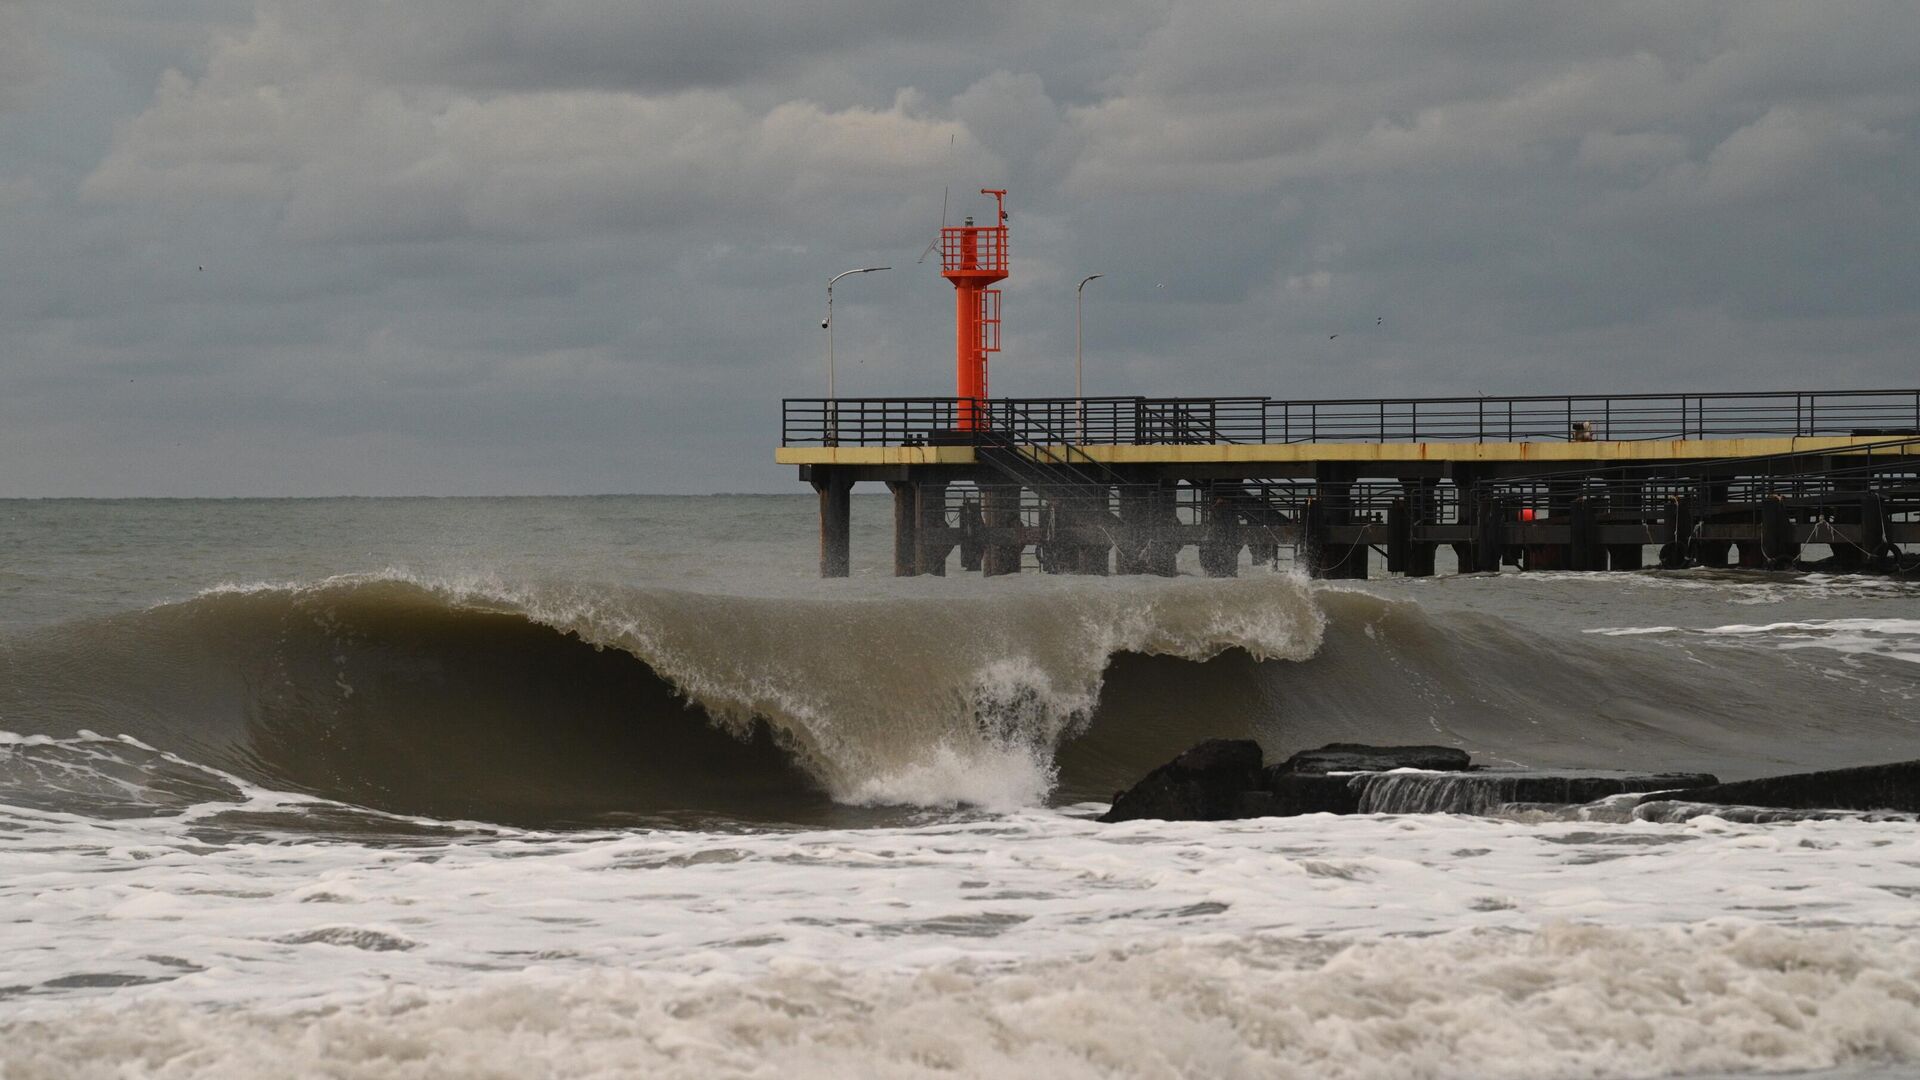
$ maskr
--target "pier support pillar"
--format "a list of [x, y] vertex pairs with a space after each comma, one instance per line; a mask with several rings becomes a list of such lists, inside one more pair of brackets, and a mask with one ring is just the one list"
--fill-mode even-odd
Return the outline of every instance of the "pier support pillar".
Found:
[[1664, 531], [1665, 541], [1660, 552], [1660, 564], [1663, 569], [1680, 569], [1692, 564], [1691, 551], [1694, 529], [1693, 499], [1678, 495], [1668, 500]]
[[1269, 489], [1262, 487], [1257, 494], [1243, 485], [1236, 485], [1234, 491], [1244, 531], [1243, 536], [1251, 565], [1277, 567], [1279, 552], [1279, 528], [1284, 520], [1272, 506]]
[[961, 566], [964, 571], [978, 571], [982, 569], [984, 552], [984, 516], [980, 502], [972, 498], [964, 498], [959, 509], [960, 533], [959, 545]]
[[1229, 501], [1215, 494], [1210, 485], [1206, 491], [1206, 538], [1200, 544], [1200, 558], [1203, 571], [1209, 577], [1237, 577], [1241, 543], [1238, 514]]
[[[1717, 518], [1724, 519], [1730, 498], [1730, 485], [1726, 480], [1704, 482], [1695, 510], [1696, 518], [1703, 523], [1711, 523]], [[1732, 542], [1725, 540], [1696, 539], [1693, 545], [1693, 557], [1702, 566], [1713, 568], [1725, 568], [1730, 562]]]
[[1498, 573], [1505, 553], [1504, 521], [1500, 501], [1489, 492], [1475, 492], [1473, 499], [1473, 540], [1471, 554], [1471, 565], [1474, 572]]
[[1302, 509], [1298, 526], [1297, 559], [1309, 577], [1316, 578], [1325, 577], [1328, 564], [1327, 514], [1322, 499], [1316, 495], [1308, 498]]
[[1150, 490], [1142, 486], [1126, 485], [1117, 490], [1118, 512], [1122, 527], [1116, 543], [1114, 563], [1115, 574], [1136, 575], [1148, 572], [1149, 523], [1152, 508]]
[[1606, 546], [1608, 568], [1615, 571], [1630, 571], [1642, 569], [1644, 564], [1644, 546], [1640, 544], [1614, 544]]
[[1568, 568], [1575, 571], [1599, 571], [1607, 569], [1607, 554], [1599, 541], [1598, 516], [1594, 501], [1590, 496], [1580, 495], [1573, 498], [1569, 507], [1570, 542]]
[[994, 484], [983, 488], [983, 517], [986, 525], [994, 530], [993, 537], [986, 545], [982, 553], [981, 571], [985, 577], [1017, 573], [1021, 570], [1022, 556], [1024, 545], [1007, 535], [1021, 526], [1020, 505], [1021, 489], [1018, 485]]
[[947, 484], [940, 482], [920, 482], [915, 484], [917, 528], [916, 563], [918, 573], [944, 577], [946, 558], [953, 544], [946, 537], [946, 506]]
[[1863, 560], [1875, 569], [1892, 569], [1881, 563], [1897, 561], [1887, 559], [1889, 545], [1886, 532], [1887, 514], [1883, 496], [1876, 492], [1866, 492], [1861, 497], [1859, 544]]
[[1791, 514], [1784, 499], [1777, 495], [1766, 497], [1761, 506], [1762, 534], [1762, 555], [1766, 568], [1777, 570], [1791, 568], [1799, 559], [1800, 545], [1796, 542]]
[[1391, 500], [1387, 515], [1388, 531], [1387, 562], [1386, 569], [1390, 572], [1407, 573], [1411, 543], [1411, 514], [1407, 499], [1404, 495]]
[[810, 480], [818, 495], [820, 522], [820, 573], [823, 578], [844, 578], [850, 575], [850, 496], [852, 481], [835, 473], [830, 469], [816, 467]]
[[1474, 527], [1477, 521], [1476, 491], [1473, 482], [1473, 470], [1469, 465], [1455, 465], [1448, 474], [1453, 490], [1454, 524], [1467, 527], [1468, 539], [1450, 541], [1449, 545], [1455, 554], [1456, 572], [1463, 574], [1472, 573], [1476, 571], [1475, 556]]
[[1048, 501], [1043, 498], [1039, 511], [1043, 529], [1043, 538], [1035, 544], [1036, 561], [1043, 572], [1049, 574], [1067, 573], [1072, 570], [1068, 544], [1062, 537], [1062, 531], [1072, 523], [1057, 502]]
[[1313, 576], [1336, 579], [1366, 579], [1369, 550], [1367, 544], [1358, 541], [1336, 542], [1330, 537], [1329, 530], [1336, 526], [1346, 527], [1358, 524], [1353, 509], [1352, 489], [1354, 476], [1350, 468], [1334, 465], [1322, 465], [1316, 468], [1316, 492], [1313, 502], [1319, 507], [1318, 538], [1315, 547], [1317, 556], [1309, 571]]
[[1098, 576], [1110, 576], [1112, 559], [1111, 552], [1115, 544], [1108, 536], [1111, 532], [1112, 517], [1109, 510], [1110, 503], [1103, 490], [1099, 507], [1089, 509], [1079, 517], [1077, 524], [1100, 535], [1100, 540], [1077, 544], [1078, 572]]
[[1109, 499], [1103, 486], [1097, 496], [1084, 493], [1063, 498], [1049, 505], [1057, 537], [1048, 543], [1050, 572], [1104, 576], [1110, 572], [1109, 550], [1113, 545], [1107, 535], [1110, 531]]
[[1858, 539], [1864, 537], [1867, 484], [1867, 478], [1849, 469], [1849, 461], [1829, 456], [1821, 459], [1821, 471], [1835, 475], [1831, 485], [1835, 496], [1851, 496], [1859, 502], [1837, 499], [1826, 508], [1826, 515], [1833, 526], [1857, 526], [1855, 542], [1849, 542], [1846, 532], [1835, 529], [1822, 530], [1830, 537], [1829, 545], [1834, 562], [1844, 571], [1857, 571], [1865, 568], [1868, 562], [1868, 545]]
[[1701, 540], [1695, 543], [1695, 555], [1700, 565], [1712, 568], [1724, 568], [1728, 566], [1731, 558], [1732, 542], [1723, 540]]
[[[1148, 496], [1149, 507], [1147, 518], [1151, 536], [1165, 529], [1167, 535], [1178, 535], [1172, 531], [1180, 525], [1178, 511], [1178, 486], [1176, 481], [1162, 481]], [[1184, 543], [1176, 539], [1149, 539], [1146, 550], [1147, 572], [1158, 576], [1171, 577], [1176, 575], [1179, 552]]]
[[1437, 479], [1422, 479], [1402, 483], [1407, 507], [1408, 546], [1402, 573], [1410, 577], [1431, 577], [1435, 571], [1437, 544], [1413, 539], [1416, 528], [1421, 525], [1433, 524], [1437, 517]]
[[909, 481], [887, 481], [892, 497], [893, 525], [893, 573], [895, 577], [915, 576], [918, 572], [918, 532], [917, 523], [918, 511], [915, 485]]

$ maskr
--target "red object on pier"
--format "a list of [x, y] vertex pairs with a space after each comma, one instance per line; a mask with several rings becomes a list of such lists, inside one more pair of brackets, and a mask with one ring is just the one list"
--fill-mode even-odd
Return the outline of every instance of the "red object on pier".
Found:
[[1519, 520], [1523, 522], [1531, 522], [1535, 520], [1535, 512], [1533, 508], [1522, 508], [1519, 512]]
[[1000, 349], [1000, 290], [988, 287], [1008, 276], [1007, 217], [1004, 207], [1005, 190], [981, 189], [981, 194], [992, 195], [996, 201], [995, 219], [992, 225], [977, 226], [969, 216], [961, 226], [945, 227], [941, 230], [942, 275], [952, 282], [956, 291], [956, 397], [960, 399], [956, 423], [960, 430], [976, 430], [982, 425], [982, 404], [988, 397], [988, 355]]

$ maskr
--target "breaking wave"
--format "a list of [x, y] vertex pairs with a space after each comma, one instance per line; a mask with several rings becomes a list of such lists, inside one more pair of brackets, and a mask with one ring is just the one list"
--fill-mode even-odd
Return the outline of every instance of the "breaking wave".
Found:
[[[1781, 651], [1775, 634], [1546, 632], [1479, 611], [1446, 610], [1277, 573], [1232, 580], [1038, 579], [962, 592], [938, 586], [772, 597], [595, 585], [433, 581], [394, 572], [287, 585], [227, 586], [147, 610], [44, 628], [0, 643], [0, 729], [39, 738], [0, 746], [0, 799], [112, 814], [153, 812], [233, 781], [401, 814], [543, 826], [690, 815], [754, 821], [857, 822], [866, 807], [1002, 807], [1102, 799], [1202, 737], [1254, 737], [1274, 755], [1329, 741], [1438, 742], [1469, 749], [1483, 765], [1714, 772], [1726, 778], [1883, 760], [1920, 749], [1912, 663], [1838, 671], [1809, 651]], [[1749, 647], [1715, 647], [1705, 662], [1688, 645], [1703, 640]], [[128, 739], [73, 740], [82, 731]]]
[[[0, 650], [9, 677], [0, 693], [0, 727], [63, 736], [79, 729], [133, 735], [138, 758], [152, 746], [252, 782], [400, 812], [511, 821], [554, 821], [616, 811], [701, 810], [786, 819], [823, 803], [1023, 806], [1043, 800], [1056, 783], [1055, 749], [1087, 726], [1111, 657], [1125, 653], [1201, 662], [1233, 649], [1250, 658], [1303, 660], [1320, 645], [1323, 620], [1304, 582], [1277, 576], [1255, 583], [1186, 583], [1162, 589], [1095, 588], [962, 598], [768, 599], [646, 589], [456, 586], [382, 574], [291, 586], [222, 587], [177, 604], [45, 630]], [[73, 769], [48, 763], [46, 744], [16, 748], [9, 770], [34, 772], [42, 784]]]

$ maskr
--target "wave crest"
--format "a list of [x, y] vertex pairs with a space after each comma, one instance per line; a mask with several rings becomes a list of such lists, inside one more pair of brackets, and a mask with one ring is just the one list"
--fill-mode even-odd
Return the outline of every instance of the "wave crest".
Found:
[[[433, 581], [395, 572], [288, 585], [228, 585], [143, 612], [60, 627], [8, 648], [9, 661], [32, 672], [11, 682], [0, 716], [36, 718], [42, 729], [123, 731], [247, 777], [410, 812], [485, 814], [486, 806], [457, 806], [462, 785], [488, 793], [539, 773], [542, 759], [567, 752], [581, 758], [559, 772], [585, 806], [650, 808], [713, 804], [713, 789], [812, 789], [841, 804], [1026, 806], [1044, 799], [1056, 782], [1055, 751], [1089, 723], [1112, 657], [1126, 652], [1201, 661], [1234, 649], [1259, 658], [1305, 659], [1319, 647], [1325, 623], [1307, 582], [1283, 576], [1229, 582], [1135, 581], [984, 591], [969, 596], [748, 597], [638, 588]], [[425, 784], [447, 797], [413, 802], [401, 797]]]

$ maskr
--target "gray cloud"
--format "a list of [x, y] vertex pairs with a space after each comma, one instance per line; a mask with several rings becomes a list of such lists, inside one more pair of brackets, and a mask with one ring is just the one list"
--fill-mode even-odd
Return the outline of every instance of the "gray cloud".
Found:
[[29, 91], [44, 78], [51, 65], [50, 50], [42, 32], [40, 4], [25, 0], [0, 3], [0, 111], [18, 108], [25, 102]]
[[820, 288], [833, 270], [884, 260], [896, 271], [852, 281], [837, 303], [843, 393], [940, 393], [948, 387], [950, 291], [920, 255], [950, 190], [952, 217], [981, 209], [977, 187], [1012, 186], [1016, 253], [997, 392], [1069, 392], [1073, 284], [1088, 272], [1110, 275], [1088, 291], [1089, 387], [1097, 391], [1333, 395], [1912, 383], [1919, 318], [1920, 86], [1909, 57], [1920, 15], [1909, 3], [1283, 3], [665, 4], [208, 0], [135, 15], [92, 1], [0, 4], [0, 241], [13, 257], [0, 266], [0, 494], [366, 493], [400, 491], [789, 490], [792, 478], [769, 463], [779, 396], [821, 391]]

